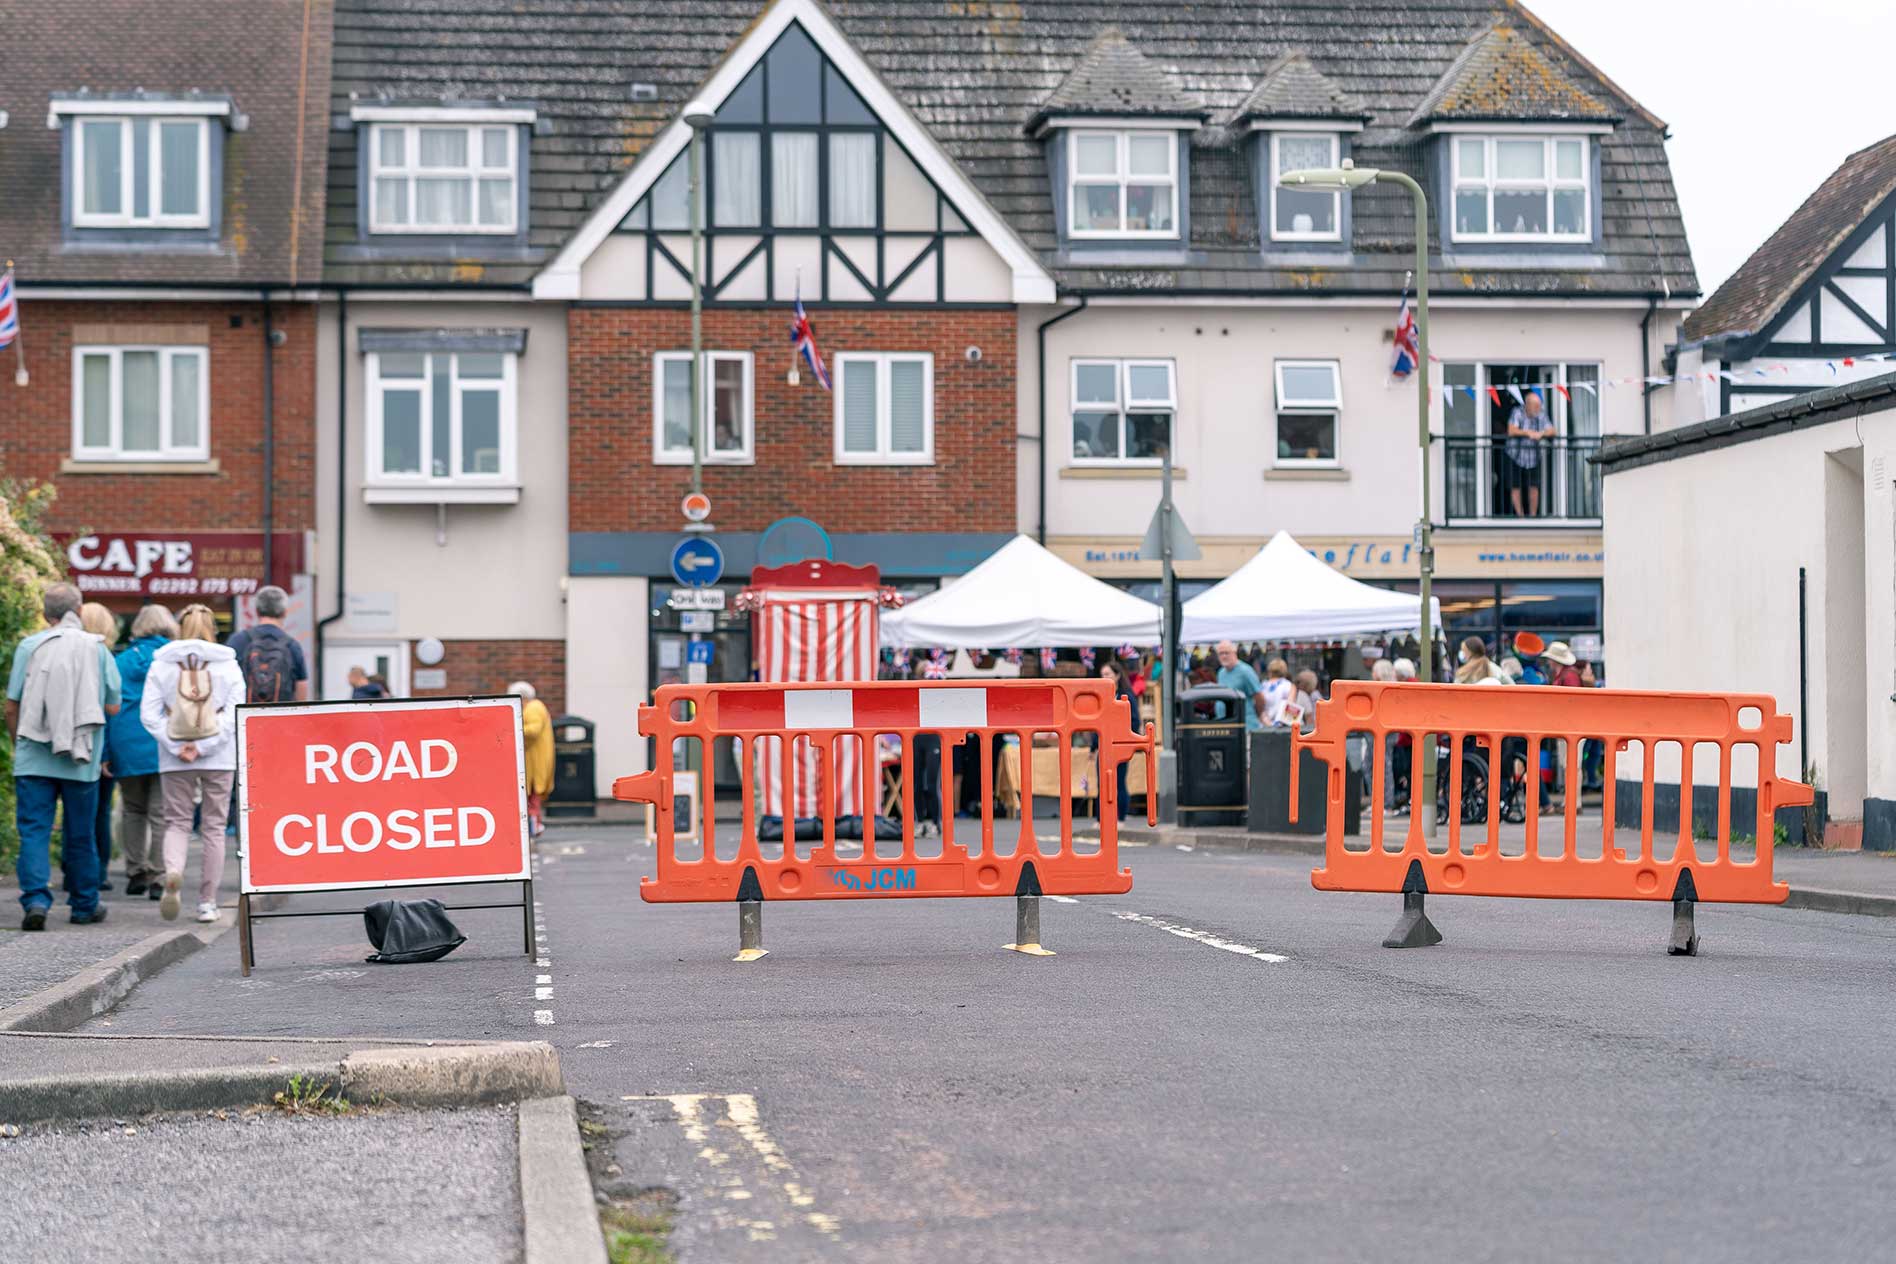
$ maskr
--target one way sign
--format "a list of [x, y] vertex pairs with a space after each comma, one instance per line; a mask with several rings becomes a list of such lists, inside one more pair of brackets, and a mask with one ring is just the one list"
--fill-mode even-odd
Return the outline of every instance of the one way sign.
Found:
[[721, 550], [712, 540], [699, 536], [690, 536], [680, 540], [671, 555], [671, 569], [674, 579], [681, 584], [693, 586], [704, 586], [717, 583], [723, 573], [724, 561]]

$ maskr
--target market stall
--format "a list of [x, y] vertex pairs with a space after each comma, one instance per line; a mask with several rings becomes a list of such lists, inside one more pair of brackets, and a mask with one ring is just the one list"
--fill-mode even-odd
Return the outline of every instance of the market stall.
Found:
[[[1196, 646], [1228, 639], [1236, 641], [1279, 641], [1309, 638], [1341, 638], [1417, 630], [1420, 622], [1419, 596], [1355, 581], [1313, 556], [1287, 532], [1279, 531], [1263, 549], [1225, 580], [1184, 604], [1180, 642]], [[1432, 598], [1433, 626], [1440, 628], [1440, 603]]]
[[1022, 534], [1004, 546], [946, 588], [883, 615], [880, 638], [885, 646], [998, 647], [1074, 648], [1124, 644], [1155, 645], [1160, 639], [1160, 607], [1080, 571]]

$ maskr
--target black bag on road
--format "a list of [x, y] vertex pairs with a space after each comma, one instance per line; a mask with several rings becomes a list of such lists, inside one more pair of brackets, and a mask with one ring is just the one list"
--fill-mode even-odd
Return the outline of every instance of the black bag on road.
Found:
[[422, 963], [440, 959], [465, 942], [465, 938], [447, 915], [444, 906], [435, 898], [405, 901], [383, 900], [368, 906], [364, 911], [367, 935], [377, 951], [365, 959], [369, 963], [390, 964]]

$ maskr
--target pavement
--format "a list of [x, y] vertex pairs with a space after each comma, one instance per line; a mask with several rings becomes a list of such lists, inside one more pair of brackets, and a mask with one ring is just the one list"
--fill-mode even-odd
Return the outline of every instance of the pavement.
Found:
[[1044, 960], [1004, 953], [1014, 914], [1006, 899], [774, 903], [765, 910], [767, 959], [735, 966], [736, 916], [730, 906], [644, 906], [636, 893], [653, 855], [635, 827], [559, 825], [538, 846], [542, 936], [533, 959], [520, 954], [518, 914], [489, 910], [456, 915], [470, 941], [446, 960], [421, 967], [364, 967], [361, 923], [339, 918], [266, 922], [249, 980], [224, 945], [172, 965], [83, 1032], [551, 1040], [568, 1084], [611, 1148], [594, 1175], [611, 1198], [669, 1189], [678, 1201], [670, 1243], [678, 1261], [1356, 1260], [1401, 1253], [1425, 1259], [1714, 1258], [1737, 1261], [1875, 1256], [1896, 1233], [1896, 1213], [1876, 1176], [1896, 1169], [1896, 1092], [1877, 1059], [1896, 1023], [1896, 920], [1791, 909], [1708, 905], [1699, 909], [1700, 957], [1667, 957], [1665, 905], [1431, 898], [1445, 944], [1412, 953], [1380, 949], [1399, 900], [1313, 891], [1309, 857], [1127, 845], [1133, 892], [1043, 907]]
[[0, 1185], [8, 1189], [8, 1259], [36, 1264], [145, 1258], [190, 1260], [202, 1264], [252, 1264], [256, 1261], [357, 1260], [388, 1264], [496, 1264], [520, 1260], [523, 1248], [515, 1107], [505, 1106], [445, 1111], [361, 1110], [330, 1118], [236, 1111], [33, 1127], [0, 1144]]

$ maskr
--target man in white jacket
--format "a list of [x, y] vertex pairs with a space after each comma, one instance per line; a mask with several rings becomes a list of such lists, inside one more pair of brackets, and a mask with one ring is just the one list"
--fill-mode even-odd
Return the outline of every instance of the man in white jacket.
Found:
[[[198, 829], [202, 858], [197, 921], [216, 922], [218, 915], [217, 895], [225, 859], [225, 831], [236, 767], [235, 707], [245, 700], [245, 681], [233, 650], [216, 642], [215, 616], [208, 607], [193, 604], [180, 615], [180, 637], [159, 649], [148, 674], [140, 705], [140, 721], [158, 742], [162, 806], [164, 879], [160, 913], [167, 921], [178, 917], [194, 812], [201, 806]], [[216, 729], [212, 734], [185, 741], [172, 736], [172, 713], [177, 704], [180, 678], [193, 657], [208, 671]]]

